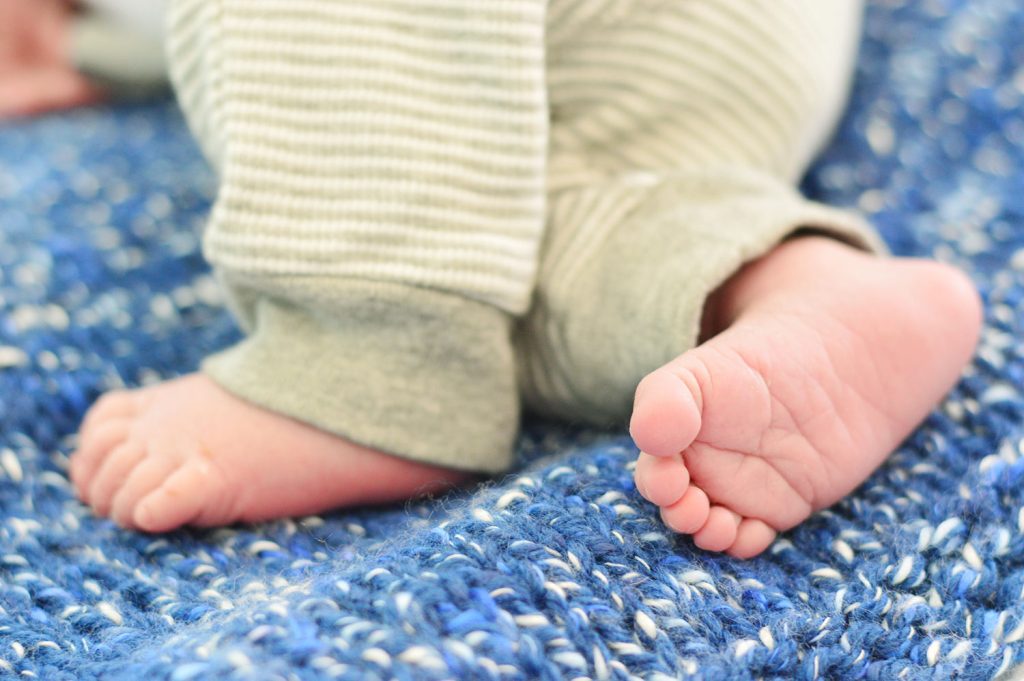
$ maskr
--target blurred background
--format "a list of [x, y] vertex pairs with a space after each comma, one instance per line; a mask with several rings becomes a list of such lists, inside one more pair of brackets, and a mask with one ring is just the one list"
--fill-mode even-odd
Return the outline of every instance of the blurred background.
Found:
[[0, 119], [24, 116], [89, 104], [108, 99], [140, 100], [167, 94], [165, 62], [163, 52], [165, 0], [89, 0], [81, 2], [66, 0], [0, 0]]

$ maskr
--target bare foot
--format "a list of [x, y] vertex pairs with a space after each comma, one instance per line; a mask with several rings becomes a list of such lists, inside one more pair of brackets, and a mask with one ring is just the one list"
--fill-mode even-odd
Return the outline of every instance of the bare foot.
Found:
[[697, 546], [743, 558], [759, 554], [782, 532], [843, 497], [859, 485], [918, 424], [955, 383], [973, 351], [980, 330], [981, 312], [977, 293], [964, 275], [938, 262], [876, 258], [824, 238], [808, 237], [790, 241], [736, 275], [709, 303], [708, 315], [719, 334], [648, 375], [637, 388], [630, 431], [641, 452], [634, 475], [638, 490], [661, 509], [663, 521], [676, 532], [691, 534]]
[[204, 375], [196, 374], [140, 390], [107, 393], [88, 413], [81, 430], [79, 450], [71, 457], [71, 478], [81, 499], [92, 506], [98, 515], [109, 516], [121, 526], [153, 532], [167, 531], [182, 525], [212, 526], [321, 512], [339, 506], [396, 501], [444, 489], [470, 478], [468, 474], [409, 461], [359, 446], [334, 435], [258, 407], [229, 394]]

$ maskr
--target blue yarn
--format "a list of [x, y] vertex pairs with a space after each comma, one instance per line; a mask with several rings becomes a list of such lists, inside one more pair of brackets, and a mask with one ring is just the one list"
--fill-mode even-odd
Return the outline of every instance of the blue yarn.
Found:
[[637, 678], [768, 679], [986, 679], [1024, 660], [1024, 293], [1024, 22], [1018, 0], [933, 0], [877, 3], [869, 7], [857, 85], [838, 136], [804, 183], [809, 195], [868, 213], [896, 252], [951, 261], [970, 271], [986, 299], [986, 329], [977, 357], [952, 395], [860, 489], [783, 537], [764, 555], [747, 563], [704, 553], [666, 531], [632, 485], [629, 467], [636, 453], [624, 433], [598, 433], [542, 423], [527, 424], [514, 475], [434, 501], [224, 529], [149, 536], [119, 530], [76, 502], [64, 474], [72, 435], [87, 405], [106, 389], [188, 373], [208, 353], [239, 338], [201, 258], [197, 233], [215, 187], [173, 104], [81, 111], [5, 126], [0, 140], [0, 676], [47, 679], [486, 679]]

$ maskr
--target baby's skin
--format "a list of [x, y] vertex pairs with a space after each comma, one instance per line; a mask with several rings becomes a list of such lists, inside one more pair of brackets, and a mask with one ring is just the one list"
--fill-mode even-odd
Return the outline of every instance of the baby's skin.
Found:
[[103, 93], [74, 68], [70, 54], [71, 46], [70, 27], [75, 11], [74, 3], [67, 0], [0, 0], [0, 120], [96, 103], [103, 99]]
[[[981, 324], [981, 305], [972, 283], [955, 269], [932, 261], [874, 257], [820, 236], [793, 238], [739, 272], [711, 297], [705, 310], [705, 342], [648, 375], [637, 388], [630, 430], [641, 451], [634, 476], [639, 493], [659, 508], [667, 528], [691, 536], [698, 547], [746, 559], [764, 551], [777, 535], [850, 493], [886, 458], [953, 386], [975, 348]], [[82, 500], [123, 526], [157, 533], [183, 525], [208, 526], [322, 512], [337, 507], [399, 500], [451, 487], [470, 478], [466, 473], [416, 463], [372, 450], [237, 399], [199, 373], [152, 387], [107, 394], [89, 411], [81, 429], [79, 450], [71, 457], [71, 478]]]

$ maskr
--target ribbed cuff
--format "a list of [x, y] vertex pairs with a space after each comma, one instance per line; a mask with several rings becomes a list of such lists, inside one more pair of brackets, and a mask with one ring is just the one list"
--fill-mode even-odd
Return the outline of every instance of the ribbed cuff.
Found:
[[408, 459], [462, 470], [491, 473], [506, 470], [512, 461], [512, 445], [518, 426], [518, 406], [509, 336], [510, 318], [495, 307], [441, 292], [398, 285], [346, 280], [333, 282], [310, 305], [233, 290], [237, 300], [248, 298], [243, 316], [253, 332], [241, 343], [207, 359], [202, 369], [228, 391], [255, 404], [326, 430], [356, 443]]

